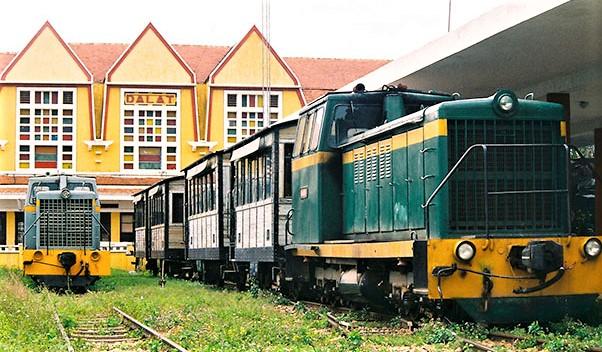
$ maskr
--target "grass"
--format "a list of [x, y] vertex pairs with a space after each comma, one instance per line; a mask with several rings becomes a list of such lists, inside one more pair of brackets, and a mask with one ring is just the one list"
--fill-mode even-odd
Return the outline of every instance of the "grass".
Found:
[[[165, 288], [158, 287], [158, 279], [147, 274], [132, 275], [121, 271], [113, 271], [113, 275], [98, 282], [92, 292], [82, 295], [54, 293], [34, 288], [31, 282], [19, 272], [0, 268], [0, 351], [66, 351], [67, 347], [54, 320], [52, 306], [56, 307], [61, 320], [68, 331], [98, 314], [108, 315], [107, 327], [118, 325], [121, 321], [111, 307], [117, 307], [145, 324], [162, 333], [189, 351], [406, 351], [429, 344], [428, 351], [461, 351], [469, 349], [453, 338], [453, 334], [476, 340], [484, 340], [488, 334], [485, 328], [475, 324], [453, 324], [445, 326], [437, 322], [429, 322], [413, 333], [370, 334], [354, 331], [345, 335], [329, 327], [324, 311], [309, 310], [301, 304], [293, 305], [286, 299], [275, 294], [258, 290], [243, 292], [225, 291], [182, 280], [168, 280]], [[534, 350], [536, 338], [544, 338], [549, 341], [544, 347], [550, 351], [582, 351], [588, 346], [602, 346], [602, 328], [568, 320], [542, 327], [537, 323], [504, 331], [533, 336], [529, 339], [497, 351]], [[156, 351], [167, 351], [160, 341], [145, 339], [137, 345], [129, 346], [131, 350]], [[362, 312], [342, 317], [347, 321], [370, 327], [387, 326], [395, 329], [395, 321], [388, 323], [361, 322]], [[76, 340], [71, 342], [77, 351], [97, 351], [94, 346]], [[141, 332], [133, 332], [132, 336], [140, 336]]]

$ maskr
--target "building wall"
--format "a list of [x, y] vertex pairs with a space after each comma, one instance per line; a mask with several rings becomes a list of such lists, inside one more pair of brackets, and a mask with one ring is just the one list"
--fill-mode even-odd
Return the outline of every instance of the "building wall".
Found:
[[[64, 172], [96, 176], [99, 184], [101, 202], [111, 214], [111, 242], [120, 241], [120, 213], [132, 212], [131, 195], [165, 177], [176, 175], [185, 167], [207, 153], [227, 146], [225, 132], [224, 93], [243, 92], [259, 95], [267, 89], [279, 97], [279, 118], [283, 118], [302, 107], [304, 103], [299, 80], [254, 26], [225, 57], [208, 69], [209, 77], [197, 77], [195, 72], [150, 23], [114, 62], [107, 64], [104, 77], [94, 77], [89, 69], [47, 21], [26, 46], [0, 74], [0, 175], [7, 176], [0, 179], [0, 211], [6, 212], [7, 244], [17, 244], [15, 215], [24, 196], [27, 176], [48, 172]], [[19, 89], [73, 89], [76, 97], [74, 104], [76, 129], [73, 133], [73, 168], [35, 168], [35, 163], [30, 159], [30, 169], [19, 168], [20, 113], [18, 109]], [[130, 170], [125, 167], [125, 111], [129, 109], [151, 111], [160, 104], [127, 101], [126, 93], [177, 94], [177, 150], [174, 154], [177, 162], [166, 163], [169, 167]], [[168, 127], [164, 125], [152, 125], [154, 132]], [[8, 182], [12, 175], [21, 181]], [[165, 143], [163, 139], [155, 144]]]

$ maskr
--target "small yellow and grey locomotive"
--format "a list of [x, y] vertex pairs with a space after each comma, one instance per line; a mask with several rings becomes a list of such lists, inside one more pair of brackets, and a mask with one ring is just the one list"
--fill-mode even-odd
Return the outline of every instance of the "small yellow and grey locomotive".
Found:
[[48, 176], [30, 177], [28, 184], [27, 197], [24, 208], [25, 214], [24, 218], [23, 253], [24, 275], [30, 276], [39, 283], [52, 288], [75, 290], [86, 289], [101, 277], [110, 275], [110, 250], [102, 250], [100, 243], [100, 205], [95, 178], [63, 175], [46, 175]]

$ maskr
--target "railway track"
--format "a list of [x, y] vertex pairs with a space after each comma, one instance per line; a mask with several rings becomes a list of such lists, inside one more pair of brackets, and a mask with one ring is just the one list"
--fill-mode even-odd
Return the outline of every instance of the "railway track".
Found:
[[[352, 313], [357, 313], [358, 311], [345, 307], [334, 307], [320, 303], [308, 301], [300, 301], [293, 304], [302, 304], [309, 309], [319, 310], [324, 309], [328, 310], [324, 314], [328, 322], [331, 327], [338, 330], [342, 335], [347, 337], [353, 331], [366, 335], [371, 335], [405, 333], [409, 332], [417, 326], [414, 322], [390, 315], [369, 311], [363, 311], [361, 315], [365, 315], [365, 320], [361, 318], [361, 321], [349, 322], [337, 316], [342, 314], [344, 317]], [[368, 322], [387, 322], [394, 318], [403, 326], [398, 328], [392, 327], [376, 327], [366, 326], [362, 324], [363, 321]]]
[[83, 322], [77, 324], [77, 327], [69, 330], [64, 327], [55, 308], [53, 313], [61, 334], [66, 342], [68, 352], [74, 352], [72, 341], [76, 340], [80, 340], [84, 341], [88, 344], [93, 345], [96, 351], [109, 351], [118, 348], [122, 350], [123, 348], [139, 350], [145, 338], [156, 339], [160, 341], [171, 349], [181, 352], [188, 352], [187, 350], [160, 333], [135, 319], [117, 308], [113, 307], [118, 317], [100, 314]]

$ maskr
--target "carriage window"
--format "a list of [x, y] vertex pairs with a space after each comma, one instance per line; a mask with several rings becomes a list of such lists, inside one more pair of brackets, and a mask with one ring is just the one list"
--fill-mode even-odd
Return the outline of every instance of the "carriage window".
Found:
[[145, 220], [146, 218], [144, 210], [145, 210], [145, 202], [141, 200], [141, 201], [135, 203], [135, 214], [134, 223], [137, 228], [145, 226]]
[[257, 188], [258, 190], [258, 200], [261, 200], [266, 199], [265, 184], [265, 155], [261, 155], [258, 159], [257, 161], [258, 165], [258, 178], [257, 176], [258, 182]]
[[208, 175], [209, 181], [208, 179], [209, 185], [209, 195], [210, 193], [209, 202], [209, 210], [215, 210], [216, 202], [216, 181], [215, 183], [216, 177], [216, 172], [218, 171], [213, 171], [212, 173]]
[[245, 165], [244, 160], [240, 160], [237, 164], [238, 164], [238, 196], [238, 205], [246, 204], [245, 203], [245, 194], [246, 196], [245, 189]]
[[172, 216], [171, 223], [174, 224], [182, 224], [184, 216], [183, 215], [183, 193], [173, 193], [172, 196], [172, 205], [171, 210]]
[[292, 195], [292, 152], [293, 148], [292, 144], [285, 144], [284, 153], [284, 171], [283, 194], [284, 197], [291, 197]]
[[162, 194], [156, 194], [150, 199], [151, 215], [151, 226], [162, 224], [164, 223], [164, 216], [163, 212], [164, 206], [164, 199]]
[[250, 174], [251, 178], [250, 187], [250, 202], [255, 202], [260, 199], [258, 199], [258, 176], [257, 167], [258, 161], [257, 159], [253, 159], [249, 161], [250, 167]]
[[264, 173], [265, 177], [265, 198], [269, 198], [272, 197], [272, 161], [271, 150], [267, 150], [264, 155], [265, 165], [265, 169]]

